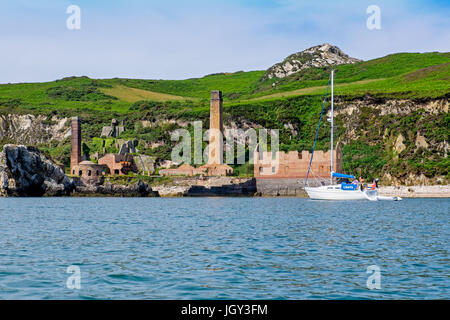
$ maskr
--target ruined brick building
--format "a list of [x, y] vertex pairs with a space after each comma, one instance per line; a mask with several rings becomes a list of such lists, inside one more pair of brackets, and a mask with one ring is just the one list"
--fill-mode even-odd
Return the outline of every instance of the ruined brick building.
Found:
[[[274, 153], [270, 152], [261, 152], [258, 147], [254, 155], [254, 177], [259, 179], [292, 178], [306, 178], [307, 172], [311, 157], [311, 153], [307, 151], [297, 152], [299, 151], [279, 152]], [[331, 152], [330, 150], [326, 152], [320, 150], [316, 150], [311, 164], [310, 177], [325, 178], [330, 178], [331, 166]], [[334, 158], [334, 172], [342, 172], [342, 154], [340, 144], [338, 144], [333, 154]]]
[[184, 175], [189, 176], [196, 175], [219, 176], [225, 176], [233, 174], [233, 168], [223, 162], [223, 99], [221, 91], [211, 91], [210, 110], [210, 119], [209, 142], [208, 163], [197, 168], [195, 168], [188, 164], [184, 164], [175, 169], [164, 169], [159, 171], [161, 175]]
[[135, 172], [137, 170], [131, 154], [115, 154], [109, 153], [98, 159], [98, 164], [88, 160], [80, 161], [82, 160], [81, 149], [81, 121], [79, 117], [73, 117], [71, 124], [71, 147], [70, 170], [71, 174], [81, 177], [84, 181], [89, 182], [97, 180], [102, 176], [107, 174], [124, 175], [131, 171]]

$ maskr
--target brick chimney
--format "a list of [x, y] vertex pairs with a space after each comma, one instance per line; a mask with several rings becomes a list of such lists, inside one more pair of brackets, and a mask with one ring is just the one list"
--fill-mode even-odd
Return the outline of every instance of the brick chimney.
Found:
[[73, 167], [77, 165], [78, 165], [81, 160], [81, 122], [79, 117], [72, 117], [71, 124], [71, 149], [70, 168], [71, 174], [73, 171]]
[[223, 164], [223, 139], [222, 135], [223, 131], [223, 100], [221, 91], [211, 91], [210, 110], [210, 121], [209, 144], [209, 151], [208, 164]]

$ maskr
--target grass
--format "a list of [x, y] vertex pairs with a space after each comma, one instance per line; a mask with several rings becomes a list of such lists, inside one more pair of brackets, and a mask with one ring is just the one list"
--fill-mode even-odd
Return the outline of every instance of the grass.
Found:
[[203, 99], [209, 100], [210, 96], [210, 91], [215, 90], [223, 90], [225, 100], [231, 99], [235, 99], [245, 94], [249, 94], [265, 71], [258, 71], [242, 72], [222, 73], [210, 75], [200, 78], [194, 78], [183, 80], [150, 80], [128, 79], [110, 79], [110, 82], [123, 85], [129, 87], [187, 97]]
[[[364, 80], [375, 79], [394, 79], [398, 76], [418, 70], [438, 65], [445, 64], [450, 62], [450, 53], [443, 53], [434, 52], [430, 53], [401, 53], [389, 55], [384, 57], [354, 64], [335, 66], [335, 83], [353, 83]], [[266, 95], [278, 92], [285, 92], [305, 88], [322, 86], [326, 86], [328, 82], [331, 68], [312, 68], [304, 70], [287, 78], [281, 79], [269, 80], [259, 83], [259, 90], [252, 95], [259, 96]], [[384, 89], [389, 90], [391, 85], [387, 85]], [[272, 86], [275, 82], [276, 86]]]
[[[317, 95], [324, 94], [326, 90], [327, 86], [326, 85], [320, 86], [304, 88], [290, 91], [286, 91], [272, 94], [268, 95], [261, 96], [247, 100], [243, 100], [242, 102], [254, 101], [261, 100], [275, 100], [280, 98], [284, 98], [288, 97], [306, 95], [312, 95], [310, 94]], [[357, 81], [351, 84], [342, 83], [334, 85], [335, 92], [338, 92], [337, 89], [340, 88], [350, 87], [354, 85], [358, 85], [365, 84], [376, 81], [381, 81], [377, 79], [372, 79], [370, 80], [365, 80]]]
[[128, 102], [134, 102], [144, 100], [162, 101], [185, 100], [194, 99], [175, 95], [168, 94], [146, 90], [128, 87], [123, 85], [116, 85], [111, 88], [101, 88], [100, 91], [107, 95], [116, 97], [120, 100]]
[[[142, 101], [169, 102], [178, 102], [164, 108], [182, 117], [194, 110], [202, 113], [209, 106], [210, 90], [223, 90], [225, 104], [246, 103], [250, 101], [286, 99], [293, 96], [308, 95], [323, 95], [329, 78], [330, 68], [310, 68], [287, 78], [261, 81], [264, 71], [257, 71], [213, 74], [200, 78], [181, 80], [169, 80], [111, 79], [90, 79], [86, 77], [71, 77], [44, 83], [0, 84], [0, 110], [20, 112], [53, 112], [80, 113], [90, 111], [105, 111], [122, 114], [132, 111], [135, 103]], [[446, 96], [450, 90], [449, 71], [450, 53], [400, 53], [356, 64], [336, 66], [335, 94], [355, 97], [369, 94], [381, 97], [402, 98], [432, 98]]]

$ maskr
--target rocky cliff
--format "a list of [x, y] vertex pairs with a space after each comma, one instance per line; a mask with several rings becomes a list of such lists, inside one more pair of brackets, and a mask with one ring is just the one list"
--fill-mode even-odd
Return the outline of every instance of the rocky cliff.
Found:
[[267, 70], [261, 80], [276, 78], [284, 78], [305, 69], [313, 67], [324, 67], [332, 65], [339, 65], [359, 62], [360, 60], [351, 57], [346, 54], [338, 47], [326, 43], [324, 44], [312, 47], [300, 52], [295, 53], [287, 57], [281, 62], [274, 65]]
[[[335, 115], [342, 134], [338, 136], [344, 144], [344, 166], [348, 169], [365, 168], [366, 172], [370, 170], [382, 179], [383, 184], [394, 185], [422, 185], [445, 184], [449, 182], [448, 166], [449, 140], [448, 132], [449, 110], [449, 104], [448, 99], [434, 99], [412, 100], [386, 99], [368, 97], [361, 99], [345, 100], [338, 98], [336, 102]], [[361, 157], [366, 154], [366, 159], [363, 163]]]
[[61, 141], [70, 136], [70, 122], [68, 118], [59, 118], [54, 116], [50, 119], [46, 116], [41, 115], [23, 114], [4, 114], [0, 116], [0, 140], [7, 141], [17, 144], [34, 145], [48, 142], [52, 140]]
[[65, 175], [63, 170], [48, 159], [37, 149], [33, 147], [28, 147], [21, 145], [8, 145], [3, 146], [3, 150], [0, 154], [0, 196], [53, 196], [68, 195], [73, 189], [72, 181]]

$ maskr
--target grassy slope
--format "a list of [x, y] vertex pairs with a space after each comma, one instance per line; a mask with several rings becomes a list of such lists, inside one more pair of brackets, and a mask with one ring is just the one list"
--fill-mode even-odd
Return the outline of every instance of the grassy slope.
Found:
[[[300, 73], [286, 79], [278, 80], [275, 88], [259, 81], [264, 71], [241, 72], [216, 74], [194, 79], [176, 80], [103, 79], [95, 81], [86, 77], [75, 77], [43, 83], [0, 84], [0, 105], [7, 108], [16, 107], [27, 110], [41, 110], [45, 111], [58, 110], [108, 110], [123, 113], [127, 112], [134, 102], [141, 100], [168, 101], [194, 98], [199, 100], [199, 105], [207, 106], [210, 90], [219, 89], [223, 91], [225, 103], [234, 103], [245, 102], [252, 99], [279, 99], [299, 95], [322, 95], [328, 82], [329, 68], [315, 68]], [[400, 53], [352, 65], [336, 66], [336, 95], [360, 96], [370, 94], [389, 97], [412, 98], [445, 96], [450, 90], [449, 53]]]
[[[100, 91], [107, 95], [116, 97], [120, 100], [128, 102], [134, 102], [143, 100], [164, 101], [179, 100], [183, 100], [187, 99], [185, 97], [146, 90], [129, 87], [122, 85], [115, 85], [111, 88], [100, 88]], [[193, 99], [192, 97], [188, 99]]]
[[229, 94], [236, 96], [243, 94], [249, 94], [252, 89], [264, 72], [265, 71], [252, 71], [248, 72], [222, 73], [210, 75], [200, 78], [195, 78], [183, 80], [150, 80], [128, 79], [111, 79], [112, 82], [135, 88], [177, 95], [181, 96], [205, 99], [209, 99], [211, 90], [222, 90], [225, 95], [225, 99], [229, 99]]
[[[445, 64], [450, 62], [450, 53], [435, 53], [402, 53], [389, 55], [385, 57], [380, 58], [355, 64], [343, 65], [334, 67], [336, 71], [335, 84], [346, 83], [353, 83], [364, 80], [379, 79], [388, 80], [378, 88], [388, 92], [405, 93], [406, 98], [410, 90], [405, 90], [403, 84], [396, 82], [390, 84], [390, 79], [395, 80], [401, 75], [425, 68], [438, 65]], [[276, 86], [272, 87], [273, 80], [268, 80], [259, 84], [260, 91], [253, 93], [252, 97], [282, 92], [288, 92], [304, 88], [319, 87], [326, 86], [329, 80], [330, 68], [316, 68], [306, 70], [285, 79], [277, 80]], [[439, 86], [437, 94], [444, 93]], [[420, 94], [426, 97], [427, 93], [424, 92]], [[353, 94], [346, 90], [345, 94]]]

